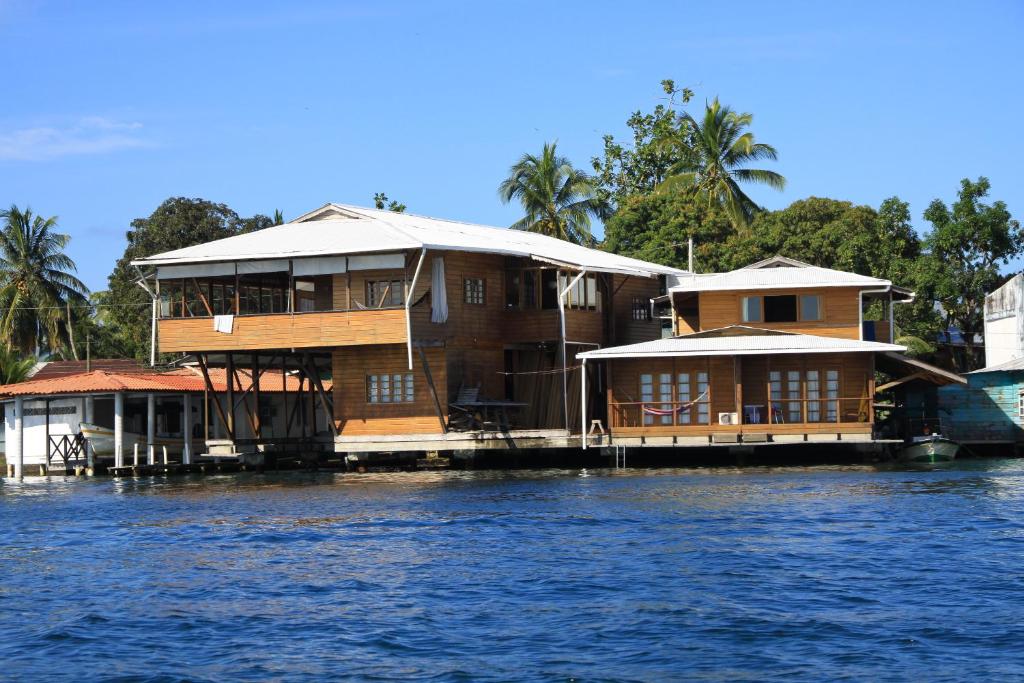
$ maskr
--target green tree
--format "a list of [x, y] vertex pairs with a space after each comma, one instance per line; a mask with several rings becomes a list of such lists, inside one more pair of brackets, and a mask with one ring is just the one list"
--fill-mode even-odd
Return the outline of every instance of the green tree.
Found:
[[918, 280], [930, 286], [934, 297], [941, 307], [947, 342], [951, 341], [950, 330], [955, 327], [963, 334], [966, 354], [962, 371], [977, 368], [979, 361], [975, 339], [984, 333], [984, 296], [1002, 283], [999, 268], [1024, 251], [1024, 237], [1019, 222], [1013, 219], [1002, 200], [985, 205], [981, 200], [989, 195], [990, 183], [984, 176], [975, 181], [962, 179], [957, 201], [949, 207], [939, 199], [933, 200], [923, 214], [933, 227], [924, 241], [927, 257], [919, 269]]
[[687, 88], [677, 88], [673, 80], [663, 80], [661, 84], [669, 104], [658, 104], [651, 113], [635, 111], [626, 122], [632, 133], [632, 144], [627, 146], [617, 141], [610, 133], [603, 136], [603, 155], [591, 159], [599, 196], [617, 208], [626, 197], [654, 192], [667, 177], [671, 169], [690, 148], [690, 131], [680, 114], [679, 107], [687, 104], [693, 98], [693, 91]]
[[609, 215], [608, 203], [597, 196], [597, 185], [589, 175], [573, 167], [567, 158], [557, 154], [556, 143], [545, 143], [541, 155], [524, 154], [511, 168], [509, 176], [498, 187], [499, 198], [506, 204], [515, 199], [519, 200], [526, 215], [512, 225], [513, 229], [530, 231], [589, 246], [595, 243], [591, 230], [591, 217], [603, 219]]
[[150, 338], [151, 296], [138, 285], [139, 273], [131, 264], [132, 260], [269, 227], [271, 218], [258, 215], [245, 220], [225, 205], [205, 200], [177, 197], [167, 199], [149, 217], [132, 220], [131, 229], [126, 232], [127, 246], [108, 279], [109, 286], [106, 301], [102, 303], [108, 314], [103, 324], [122, 341], [125, 355], [141, 359], [148, 359]]
[[0, 219], [4, 222], [0, 235], [0, 333], [7, 343], [25, 354], [40, 352], [45, 347], [52, 351], [61, 351], [68, 339], [68, 307], [82, 305], [88, 290], [75, 275], [76, 265], [64, 252], [71, 237], [57, 232], [57, 217], [44, 218], [12, 205], [7, 211], [0, 211]]
[[279, 209], [275, 209], [272, 219], [272, 225], [281, 225], [285, 223], [283, 212]]
[[393, 200], [389, 200], [388, 196], [384, 192], [375, 193], [374, 198], [375, 208], [382, 210], [386, 209], [397, 213], [404, 213], [406, 209], [406, 205]]
[[778, 190], [785, 189], [785, 177], [774, 171], [745, 167], [750, 163], [762, 160], [777, 160], [777, 153], [774, 147], [756, 141], [753, 133], [747, 130], [754, 119], [750, 113], [736, 113], [716, 100], [706, 105], [703, 117], [699, 122], [688, 113], [681, 114], [684, 125], [680, 133], [686, 137], [679, 145], [685, 150], [669, 169], [664, 185], [691, 189], [724, 209], [737, 229], [747, 228], [755, 213], [761, 209], [741, 188], [740, 183], [763, 184]]
[[694, 267], [697, 272], [709, 272], [727, 269], [731, 262], [726, 242], [734, 233], [728, 217], [717, 207], [698, 201], [690, 193], [654, 193], [633, 195], [624, 198], [616, 211], [605, 224], [605, 238], [603, 248], [614, 253], [684, 269], [688, 265], [687, 240], [692, 236], [695, 242]]
[[8, 346], [0, 345], [0, 384], [10, 384], [23, 381], [28, 378], [29, 373], [35, 365], [36, 361], [33, 357], [24, 358], [19, 355], [16, 350]]

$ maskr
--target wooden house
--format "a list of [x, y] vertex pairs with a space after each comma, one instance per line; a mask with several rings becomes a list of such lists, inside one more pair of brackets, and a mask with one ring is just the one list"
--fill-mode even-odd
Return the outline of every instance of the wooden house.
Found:
[[904, 348], [893, 343], [892, 307], [914, 298], [912, 293], [885, 280], [818, 267], [777, 256], [732, 272], [683, 276], [657, 302], [667, 310], [675, 336], [628, 345], [589, 350], [579, 355], [585, 366], [602, 364], [606, 383], [608, 428], [613, 444], [706, 446], [717, 443], [769, 443], [819, 441], [873, 441], [876, 356], [886, 354], [891, 364], [899, 363]]
[[[154, 297], [154, 334], [160, 354], [193, 354], [202, 368], [245, 366], [255, 377], [266, 372], [296, 372], [304, 381], [304, 399], [318, 402], [333, 416], [327, 433], [317, 435], [343, 452], [376, 451], [412, 452], [570, 445], [569, 433], [580, 424], [580, 373], [567, 361], [583, 350], [658, 338], [662, 323], [651, 315], [650, 301], [664, 292], [665, 279], [683, 275], [683, 271], [579, 246], [537, 234], [330, 203], [283, 225], [153, 256], [135, 262]], [[262, 438], [258, 414], [250, 402], [229, 396], [212, 411], [229, 437], [236, 435], [240, 411], [249, 415], [258, 441]], [[331, 377], [334, 390], [325, 391], [322, 381]]]

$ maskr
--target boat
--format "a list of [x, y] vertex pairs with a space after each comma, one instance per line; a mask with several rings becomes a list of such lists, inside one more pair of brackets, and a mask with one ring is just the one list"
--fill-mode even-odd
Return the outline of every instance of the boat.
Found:
[[899, 459], [906, 462], [925, 463], [953, 462], [961, 446], [956, 442], [938, 435], [913, 437], [899, 452]]
[[[79, 425], [81, 433], [89, 442], [96, 456], [101, 457], [114, 457], [114, 429], [83, 422]], [[132, 457], [136, 443], [139, 448], [140, 457], [144, 457], [146, 453], [146, 436], [124, 430], [122, 435], [123, 451], [126, 457]], [[166, 447], [169, 455], [180, 455], [183, 449], [183, 440], [179, 437], [157, 436], [154, 440], [157, 457], [162, 457], [162, 448]]]

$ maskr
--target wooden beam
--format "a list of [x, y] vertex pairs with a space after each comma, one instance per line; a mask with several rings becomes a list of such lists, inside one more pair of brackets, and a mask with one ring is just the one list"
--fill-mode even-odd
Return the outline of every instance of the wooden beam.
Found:
[[262, 373], [259, 366], [259, 359], [258, 354], [253, 353], [251, 357], [252, 359], [252, 386], [254, 402], [255, 437], [260, 440], [262, 437], [261, 433], [262, 425], [260, 417], [260, 385]]
[[[228, 432], [229, 438], [234, 439], [234, 433], [232, 427], [229, 423], [226, 416], [217, 394], [216, 389], [213, 385], [208, 371], [206, 355], [201, 354], [197, 354], [197, 358], [206, 386], [206, 393], [208, 398], [212, 395], [214, 405], [217, 412]], [[209, 438], [209, 431], [207, 425], [207, 438]]]
[[422, 347], [417, 347], [417, 349], [424, 371], [428, 386], [442, 430], [442, 434], [447, 434], [448, 430], [444, 413], [440, 403], [427, 359], [424, 351]]
[[[325, 411], [331, 429], [336, 437], [339, 433], [334, 418], [333, 402], [327, 398], [320, 379], [316, 371], [315, 365], [310, 365], [311, 361], [309, 354], [306, 354], [303, 360], [308, 369], [306, 373], [310, 376], [310, 381], [318, 396]], [[313, 432], [315, 435], [315, 421], [314, 419]]]
[[191, 278], [193, 283], [196, 288], [198, 295], [206, 310], [208, 315], [212, 317], [214, 315], [211, 307], [206, 297], [198, 283], [197, 278]]

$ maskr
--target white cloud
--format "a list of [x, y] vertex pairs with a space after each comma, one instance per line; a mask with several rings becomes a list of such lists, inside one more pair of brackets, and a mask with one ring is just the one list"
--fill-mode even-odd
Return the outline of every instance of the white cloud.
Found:
[[101, 154], [119, 150], [151, 146], [150, 142], [140, 135], [142, 124], [135, 122], [124, 122], [101, 117], [84, 117], [72, 124], [60, 127], [54, 126], [40, 126], [6, 131], [0, 130], [0, 160], [29, 161], [42, 161], [66, 156]]

